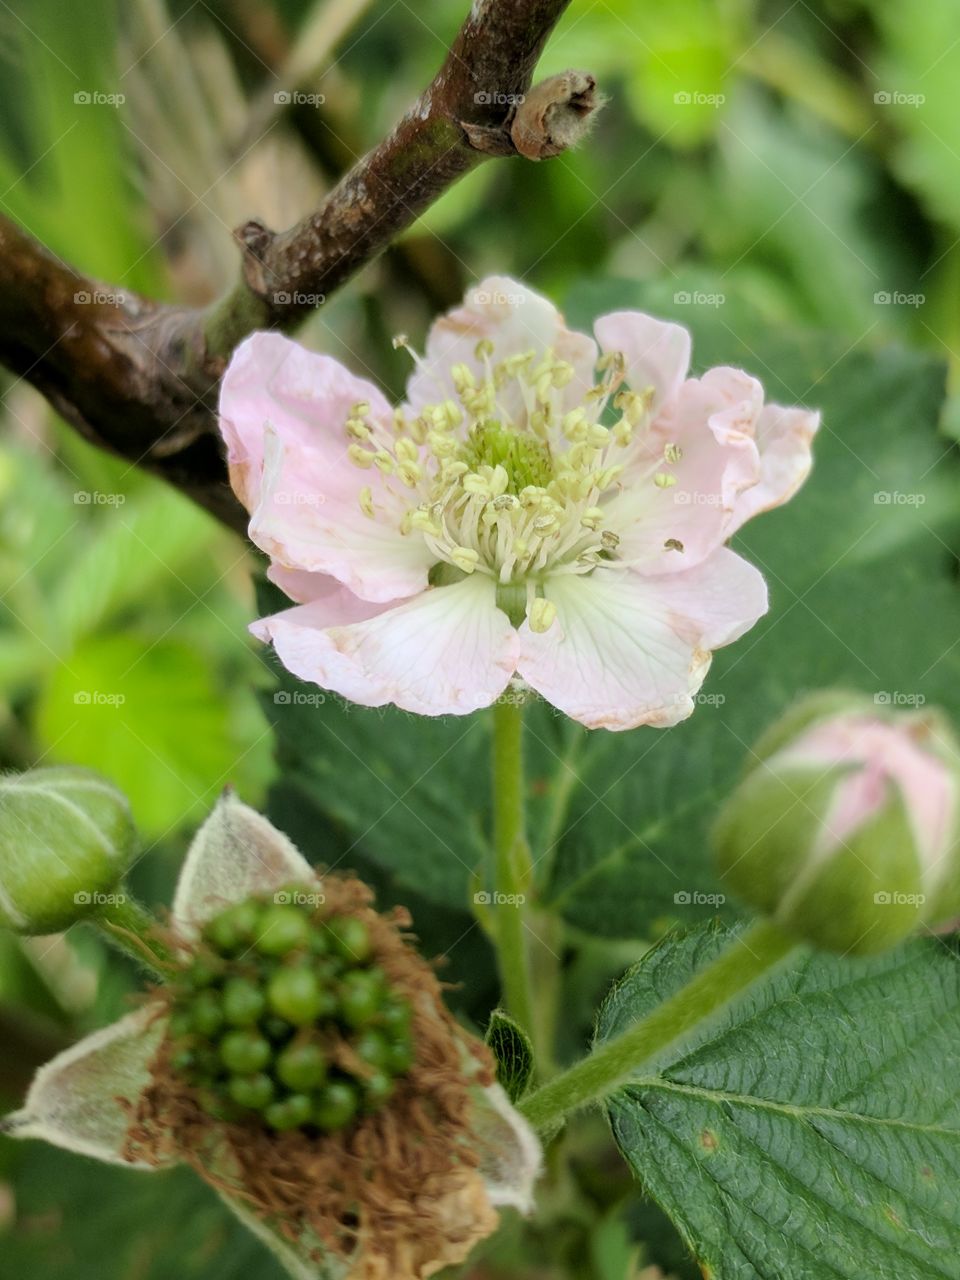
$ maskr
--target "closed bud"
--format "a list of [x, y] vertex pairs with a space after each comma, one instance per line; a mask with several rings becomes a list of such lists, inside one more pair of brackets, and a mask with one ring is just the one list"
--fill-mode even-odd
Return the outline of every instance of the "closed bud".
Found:
[[960, 912], [960, 750], [948, 726], [936, 712], [901, 712], [850, 695], [819, 695], [796, 705], [758, 744], [749, 772], [724, 806], [713, 833], [721, 877], [741, 897], [799, 939], [832, 951], [866, 955], [891, 947], [922, 925], [939, 924]]
[[93, 771], [77, 767], [39, 768], [0, 779], [0, 924], [26, 934], [54, 933], [96, 910], [114, 890], [137, 851], [135, 830], [126, 798], [113, 785]]

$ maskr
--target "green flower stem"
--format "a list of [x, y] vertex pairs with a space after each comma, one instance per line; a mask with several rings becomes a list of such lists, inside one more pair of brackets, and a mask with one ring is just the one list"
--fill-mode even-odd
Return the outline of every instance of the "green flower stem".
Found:
[[533, 1026], [530, 969], [525, 932], [525, 900], [531, 888], [531, 858], [525, 830], [525, 778], [523, 756], [523, 709], [520, 703], [503, 699], [495, 704], [493, 713], [494, 884], [497, 895], [503, 895], [494, 904], [495, 938], [502, 989], [507, 1010], [526, 1031], [530, 1032]]
[[134, 958], [142, 967], [158, 977], [165, 978], [171, 959], [169, 950], [155, 935], [159, 921], [145, 907], [130, 895], [121, 890], [110, 896], [117, 899], [98, 906], [92, 920], [112, 945]]
[[622, 1034], [598, 1047], [594, 1052], [529, 1096], [518, 1108], [533, 1126], [544, 1131], [555, 1127], [569, 1113], [589, 1104], [599, 1102], [625, 1084], [641, 1065], [645, 1064], [723, 1007], [796, 948], [797, 942], [769, 921], [759, 921], [747, 929], [687, 985]]

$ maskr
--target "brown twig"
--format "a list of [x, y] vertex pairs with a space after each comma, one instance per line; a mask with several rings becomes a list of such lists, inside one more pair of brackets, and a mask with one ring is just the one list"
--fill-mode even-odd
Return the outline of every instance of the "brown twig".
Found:
[[[51, 255], [15, 224], [0, 216], [0, 362], [39, 389], [63, 417], [93, 442], [159, 474], [234, 528], [243, 529], [246, 518], [227, 486], [215, 419], [216, 387], [231, 352], [242, 338], [257, 328], [290, 329], [416, 220], [451, 184], [489, 155], [549, 155], [577, 141], [576, 120], [586, 126], [593, 104], [584, 107], [584, 75], [572, 72], [569, 112], [552, 89], [549, 110], [528, 114], [519, 149], [510, 129], [527, 94], [542, 47], [570, 0], [476, 0], [438, 75], [388, 137], [349, 171], [316, 211], [288, 231], [277, 233], [252, 220], [236, 231], [244, 265], [240, 281], [227, 297], [205, 311], [166, 305], [93, 283]], [[542, 145], [531, 135], [543, 120]]]

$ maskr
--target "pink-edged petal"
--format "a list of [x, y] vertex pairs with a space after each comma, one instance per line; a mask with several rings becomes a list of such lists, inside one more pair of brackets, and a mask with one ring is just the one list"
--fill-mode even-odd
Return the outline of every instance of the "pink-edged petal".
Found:
[[172, 920], [181, 936], [190, 937], [221, 909], [256, 894], [271, 893], [291, 883], [310, 884], [315, 878], [313, 870], [289, 839], [260, 814], [240, 801], [232, 792], [226, 792], [194, 837], [180, 873], [172, 910]]
[[291, 599], [298, 603], [307, 603], [336, 588], [344, 590], [339, 583], [328, 575], [290, 568], [273, 561], [267, 568], [266, 577], [283, 591]]
[[521, 630], [519, 674], [550, 703], [590, 728], [627, 729], [646, 724], [664, 728], [688, 717], [694, 709], [694, 698], [709, 668], [712, 650], [739, 638], [767, 609], [767, 593], [762, 574], [734, 553], [722, 547], [703, 563], [684, 573], [661, 577], [643, 577], [633, 572], [599, 571], [588, 577], [562, 576], [548, 580], [543, 591], [559, 610], [553, 626], [545, 633], [533, 633], [525, 622]]
[[391, 702], [408, 711], [426, 715], [465, 714], [492, 703], [505, 688], [515, 669], [516, 635], [506, 615], [496, 607], [496, 588], [491, 579], [478, 573], [454, 585], [432, 588], [419, 596], [360, 621], [343, 621], [344, 600], [330, 597], [260, 620], [252, 630], [263, 639], [272, 641], [281, 663], [297, 676], [331, 690], [362, 706], [380, 706]]
[[757, 483], [738, 494], [734, 510], [733, 529], [738, 528], [754, 516], [783, 504], [794, 495], [809, 475], [812, 465], [812, 441], [821, 424], [819, 412], [799, 408], [768, 405], [759, 414], [755, 429], [760, 458], [760, 477]]
[[165, 1034], [166, 1022], [155, 1006], [147, 1005], [115, 1023], [92, 1034], [52, 1059], [37, 1071], [22, 1108], [3, 1119], [0, 1131], [15, 1138], [38, 1138], [61, 1148], [110, 1163], [150, 1169], [155, 1165], [125, 1159], [123, 1154], [131, 1109], [151, 1079], [149, 1066]]
[[[568, 329], [554, 304], [522, 283], [506, 277], [488, 277], [469, 291], [463, 304], [438, 319], [430, 330], [423, 359], [409, 380], [406, 393], [410, 407], [417, 412], [425, 406], [456, 397], [450, 370], [454, 364], [464, 363], [480, 377], [484, 367], [475, 354], [478, 341], [487, 340], [493, 344], [492, 363], [533, 350], [539, 356], [548, 348], [575, 368], [575, 376], [558, 398], [562, 409], [577, 408], [592, 385], [597, 354], [596, 343], [587, 335]], [[525, 417], [525, 407], [516, 384], [511, 380], [497, 399], [504, 417], [521, 424]]]
[[653, 419], [675, 400], [689, 368], [691, 353], [690, 333], [683, 326], [662, 321], [640, 312], [620, 311], [596, 319], [594, 330], [601, 351], [605, 354], [620, 352], [625, 356], [625, 380], [632, 390], [641, 393], [652, 387], [654, 393], [651, 409]]
[[391, 409], [376, 385], [357, 377], [333, 358], [310, 351], [278, 333], [257, 332], [238, 346], [222, 379], [220, 395], [221, 429], [226, 442], [233, 489], [249, 512], [257, 505], [264, 457], [264, 436], [268, 423], [289, 447], [320, 450], [327, 470], [325, 485], [335, 493], [344, 485], [356, 493], [356, 469], [346, 460], [344, 426], [354, 403], [368, 401], [373, 418], [388, 422]]
[[[619, 557], [643, 574], [670, 574], [689, 569], [701, 562], [729, 538], [737, 526], [737, 513], [744, 494], [758, 485], [763, 473], [756, 433], [762, 410], [762, 388], [756, 380], [739, 370], [721, 367], [710, 370], [702, 379], [687, 380], [671, 408], [659, 419], [624, 473], [622, 493], [607, 505], [607, 524], [620, 536]], [[661, 488], [658, 476], [673, 482]]]
[[[385, 486], [377, 468], [362, 471], [347, 458], [345, 440], [339, 445], [340, 455], [334, 462], [331, 451], [287, 444], [272, 428], [267, 431], [263, 474], [258, 502], [250, 517], [249, 538], [283, 567], [333, 576], [353, 591], [371, 601], [386, 601], [413, 595], [426, 588], [429, 569], [434, 559], [422, 538], [399, 532], [405, 501]], [[359, 494], [368, 483], [373, 492], [375, 515], [372, 519], [360, 509]], [[339, 466], [346, 473], [334, 484], [332, 477]]]

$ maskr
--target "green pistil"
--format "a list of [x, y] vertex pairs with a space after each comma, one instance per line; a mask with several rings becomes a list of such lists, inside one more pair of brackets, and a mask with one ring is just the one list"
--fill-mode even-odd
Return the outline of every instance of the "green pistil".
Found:
[[473, 428], [462, 452], [462, 460], [474, 471], [483, 466], [503, 467], [509, 478], [507, 492], [516, 495], [529, 486], [546, 487], [554, 477], [553, 463], [548, 445], [532, 436], [512, 431], [495, 420], [489, 420]]
[[173, 983], [171, 1016], [172, 1064], [196, 1088], [208, 1113], [228, 1120], [257, 1122], [276, 1133], [296, 1128], [321, 1134], [345, 1126], [356, 1116], [382, 1106], [394, 1090], [394, 1079], [411, 1068], [414, 1052], [409, 1001], [392, 989], [377, 964], [371, 935], [363, 920], [309, 906], [310, 894], [293, 890], [270, 900], [256, 897], [224, 911], [206, 925], [201, 945]]

